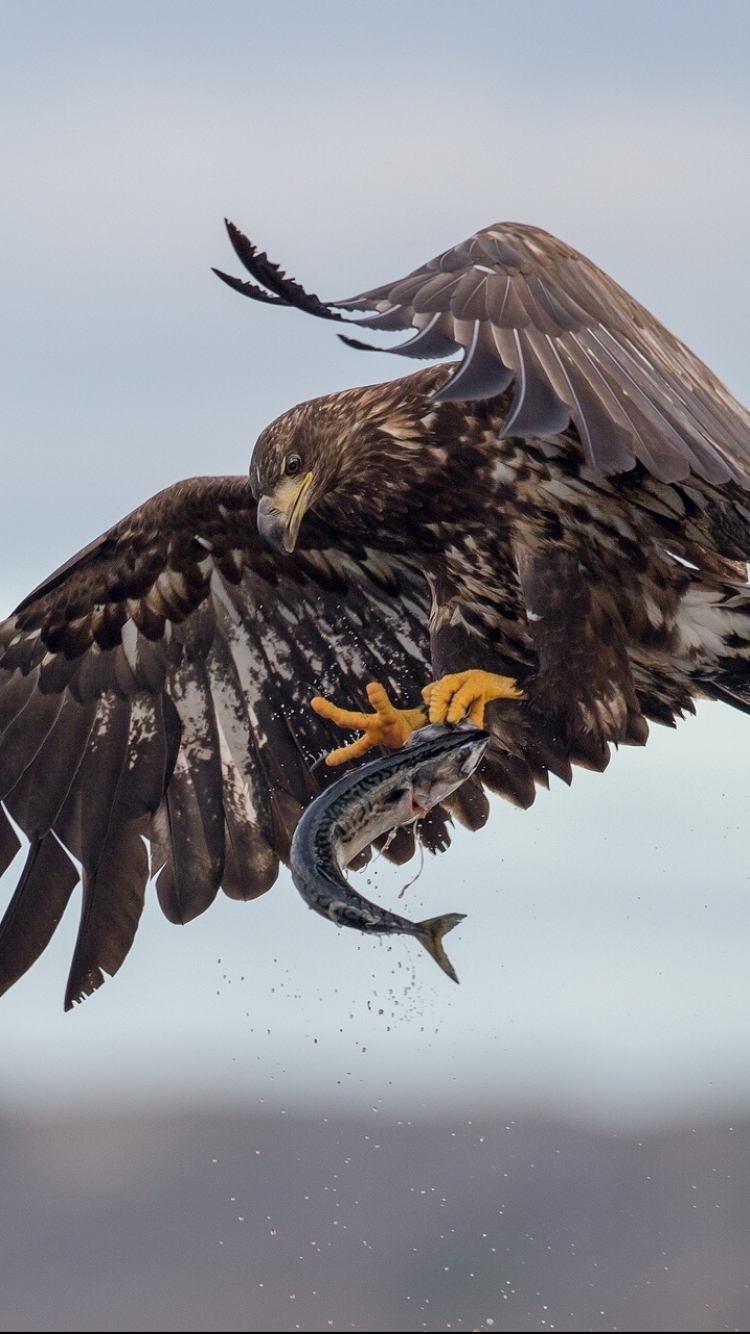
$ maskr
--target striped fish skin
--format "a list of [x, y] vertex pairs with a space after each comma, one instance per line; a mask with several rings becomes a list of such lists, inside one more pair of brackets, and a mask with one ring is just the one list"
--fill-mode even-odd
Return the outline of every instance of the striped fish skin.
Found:
[[306, 809], [297, 826], [291, 846], [290, 865], [293, 880], [308, 906], [340, 927], [349, 926], [370, 934], [406, 934], [415, 936], [452, 980], [459, 981], [442, 945], [442, 937], [463, 919], [464, 914], [448, 914], [416, 923], [377, 905], [358, 893], [343, 875], [345, 867], [376, 838], [421, 817], [458, 788], [476, 769], [489, 742], [489, 734], [467, 722], [457, 725], [429, 725], [417, 730], [402, 749], [351, 771], [325, 791]]

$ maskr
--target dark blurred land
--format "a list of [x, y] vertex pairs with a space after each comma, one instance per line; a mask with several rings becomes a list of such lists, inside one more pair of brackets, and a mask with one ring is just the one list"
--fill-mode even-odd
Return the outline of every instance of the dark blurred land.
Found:
[[714, 1330], [750, 1328], [750, 1124], [702, 1126], [631, 1138], [524, 1119], [403, 1125], [374, 1114], [362, 1120], [187, 1115], [43, 1124], [0, 1123], [0, 1329], [5, 1330], [591, 1330]]

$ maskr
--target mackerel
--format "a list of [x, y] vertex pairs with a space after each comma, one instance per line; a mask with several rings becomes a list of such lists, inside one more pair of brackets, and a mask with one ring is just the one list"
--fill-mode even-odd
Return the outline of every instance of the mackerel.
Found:
[[358, 893], [346, 879], [342, 871], [373, 839], [422, 817], [469, 778], [479, 764], [489, 741], [489, 734], [469, 723], [454, 725], [428, 725], [417, 730], [400, 750], [360, 767], [335, 782], [308, 807], [298, 823], [291, 846], [290, 867], [295, 886], [311, 908], [340, 927], [345, 926], [376, 934], [402, 933], [415, 936], [450, 978], [459, 981], [442, 945], [442, 937], [464, 918], [464, 914], [452, 913], [416, 922], [384, 909]]

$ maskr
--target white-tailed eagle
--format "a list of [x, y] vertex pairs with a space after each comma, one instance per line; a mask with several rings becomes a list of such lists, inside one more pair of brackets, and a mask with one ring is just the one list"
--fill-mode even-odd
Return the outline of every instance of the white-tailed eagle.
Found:
[[[167, 918], [182, 923], [205, 911], [219, 890], [249, 900], [272, 886], [300, 814], [333, 771], [318, 762], [336, 743], [337, 723], [364, 733], [337, 761], [378, 744], [397, 745], [420, 720], [482, 716], [493, 737], [478, 776], [416, 830], [432, 850], [447, 845], [449, 813], [476, 828], [488, 817], [485, 787], [527, 807], [552, 772], [569, 782], [573, 763], [604, 770], [613, 744], [644, 744], [650, 719], [670, 725], [702, 695], [750, 710], [750, 588], [750, 415], [696, 357], [590, 261], [540, 229], [514, 223], [490, 226], [400, 281], [329, 305], [306, 292], [228, 223], [230, 239], [254, 282], [219, 275], [248, 297], [340, 321], [414, 333], [398, 354], [434, 360], [463, 355], [389, 383], [329, 395], [291, 409], [261, 433], [246, 477], [206, 477], [180, 482], [150, 500], [44, 581], [0, 627], [0, 870], [19, 850], [16, 824], [31, 840], [25, 866], [0, 928], [0, 992], [10, 986], [44, 950], [83, 871], [81, 922], [65, 999], [68, 1009], [118, 969], [133, 942], [150, 873]], [[388, 855], [404, 860], [414, 849], [414, 834], [403, 829]]]

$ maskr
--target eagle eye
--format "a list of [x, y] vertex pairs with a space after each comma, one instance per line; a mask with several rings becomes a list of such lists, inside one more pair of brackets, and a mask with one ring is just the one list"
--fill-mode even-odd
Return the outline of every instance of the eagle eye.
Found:
[[285, 467], [285, 471], [288, 476], [293, 476], [297, 474], [302, 466], [302, 462], [300, 456], [296, 454], [292, 454], [287, 457]]

